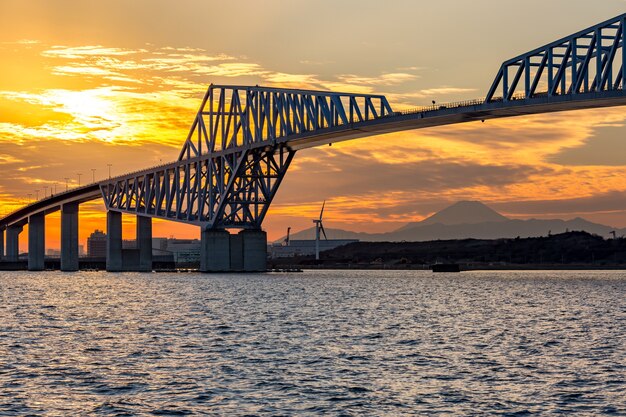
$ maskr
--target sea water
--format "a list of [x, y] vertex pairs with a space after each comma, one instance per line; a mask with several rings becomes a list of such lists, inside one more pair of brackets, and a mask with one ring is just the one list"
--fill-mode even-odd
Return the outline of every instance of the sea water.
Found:
[[626, 272], [465, 272], [458, 274], [435, 274], [425, 271], [307, 271], [293, 274], [260, 274], [122, 273], [0, 272], [0, 415], [78, 416], [83, 415], [296, 415], [365, 416], [432, 415], [531, 415], [539, 414], [626, 415]]

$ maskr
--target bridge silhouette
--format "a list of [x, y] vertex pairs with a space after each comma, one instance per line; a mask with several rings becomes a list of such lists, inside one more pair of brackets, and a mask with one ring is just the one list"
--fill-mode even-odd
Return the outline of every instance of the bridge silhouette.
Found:
[[[52, 196], [27, 205], [0, 219], [0, 257], [9, 262], [18, 262], [20, 233], [28, 223], [28, 269], [35, 271], [44, 269], [45, 238], [45, 214], [61, 210], [61, 270], [78, 271], [78, 213], [80, 203], [102, 198], [107, 211], [107, 271], [133, 270], [148, 271], [152, 269], [152, 218], [175, 221], [199, 226], [201, 230], [201, 271], [265, 271], [267, 235], [260, 228], [270, 205], [297, 151], [301, 149], [380, 134], [498, 118], [584, 109], [625, 105], [626, 55], [622, 52], [626, 40], [626, 13], [503, 62], [484, 99], [434, 105], [395, 112], [384, 95], [376, 95], [230, 85], [209, 85], [177, 161], [112, 178]], [[122, 213], [137, 215], [137, 240], [139, 261], [125, 262], [122, 249]], [[241, 233], [231, 235], [226, 229], [242, 229]]]

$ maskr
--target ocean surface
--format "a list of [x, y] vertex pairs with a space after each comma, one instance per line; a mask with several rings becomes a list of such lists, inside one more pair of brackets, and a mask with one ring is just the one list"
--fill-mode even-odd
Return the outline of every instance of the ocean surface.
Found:
[[466, 272], [459, 274], [436, 274], [426, 271], [309, 271], [291, 274], [109, 274], [102, 272], [59, 273], [0, 272], [0, 416], [166, 415], [268, 415], [355, 416], [460, 415], [626, 415], [626, 272]]

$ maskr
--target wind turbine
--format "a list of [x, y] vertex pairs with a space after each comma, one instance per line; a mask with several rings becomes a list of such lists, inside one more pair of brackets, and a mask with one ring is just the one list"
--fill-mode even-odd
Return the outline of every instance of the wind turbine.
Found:
[[328, 240], [323, 226], [322, 219], [325, 204], [325, 200], [324, 200], [320, 214], [319, 219], [314, 219], [313, 221], [315, 224], [315, 250], [316, 260], [320, 260], [319, 253], [320, 233], [320, 229], [323, 234], [326, 241], [327, 240]]

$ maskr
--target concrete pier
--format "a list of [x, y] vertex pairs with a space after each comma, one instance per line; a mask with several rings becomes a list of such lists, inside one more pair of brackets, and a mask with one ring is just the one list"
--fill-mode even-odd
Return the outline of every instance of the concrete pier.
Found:
[[137, 270], [143, 272], [152, 272], [152, 217], [137, 216], [136, 231], [136, 236], [137, 248], [139, 252], [138, 266]]
[[60, 267], [61, 271], [79, 271], [79, 246], [78, 223], [79, 203], [67, 203], [62, 205], [61, 210], [61, 252]]
[[243, 250], [243, 270], [247, 272], [265, 272], [267, 269], [267, 233], [261, 230], [243, 230], [238, 234], [242, 236]]
[[45, 213], [41, 212], [29, 216], [28, 221], [28, 271], [40, 271], [44, 270], [45, 244]]
[[243, 243], [243, 239], [241, 233], [234, 235], [230, 235], [230, 270], [234, 272], [239, 272], [244, 271], [244, 260]]
[[23, 226], [19, 225], [15, 225], [7, 227], [6, 238], [6, 260], [9, 261], [15, 262], [19, 260], [19, 234], [23, 231]]
[[5, 232], [3, 228], [1, 231], [0, 229], [0, 261], [4, 259], [4, 240]]
[[107, 247], [106, 270], [110, 272], [119, 272], [123, 270], [122, 253], [122, 214], [114, 211], [107, 211]]
[[230, 233], [224, 230], [201, 230], [200, 272], [219, 272], [230, 271]]

